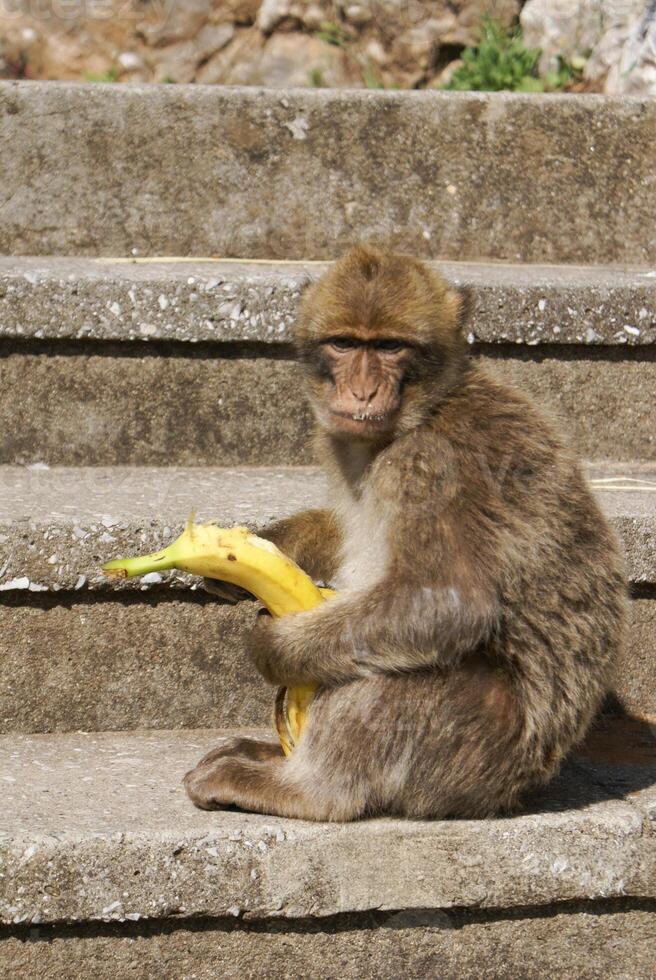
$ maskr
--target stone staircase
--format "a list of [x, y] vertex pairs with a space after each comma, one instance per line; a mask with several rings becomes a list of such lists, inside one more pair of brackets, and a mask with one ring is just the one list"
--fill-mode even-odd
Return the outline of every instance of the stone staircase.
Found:
[[[653, 977], [656, 928], [656, 191], [653, 172], [654, 101], [634, 99], [461, 95], [8, 83], [0, 85], [0, 391], [0, 977], [303, 977], [316, 968], [326, 977]], [[327, 826], [231, 812], [201, 813], [186, 802], [179, 779], [226, 728], [268, 727], [272, 692], [252, 674], [242, 648], [255, 604], [223, 605], [181, 574], [110, 586], [98, 569], [109, 556], [154, 549], [177, 533], [188, 514], [256, 527], [323, 498], [324, 483], [308, 447], [309, 415], [300, 401], [289, 341], [301, 284], [360, 235], [436, 258], [447, 277], [472, 289], [471, 353], [562, 417], [586, 463], [596, 493], [624, 543], [632, 584], [632, 641], [618, 673], [613, 705], [557, 781], [511, 820], [420, 823], [385, 820]]]

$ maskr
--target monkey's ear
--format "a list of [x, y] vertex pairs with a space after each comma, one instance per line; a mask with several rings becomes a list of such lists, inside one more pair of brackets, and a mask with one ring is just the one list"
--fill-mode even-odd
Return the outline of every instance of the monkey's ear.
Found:
[[299, 281], [297, 287], [301, 296], [303, 296], [308, 290], [312, 286], [319, 280], [309, 272], [305, 271]]
[[301, 352], [303, 346], [309, 339], [310, 335], [315, 332], [312, 325], [311, 307], [313, 295], [319, 286], [320, 280], [314, 277], [308, 272], [303, 272], [296, 285], [300, 298], [292, 332], [292, 341], [297, 353]]
[[296, 320], [298, 325], [299, 319], [303, 319], [305, 304], [310, 301], [313, 293], [318, 286], [319, 280], [306, 271], [297, 281], [296, 288], [299, 294], [299, 307]]
[[453, 315], [459, 328], [463, 327], [470, 315], [473, 303], [473, 295], [471, 289], [467, 287], [461, 287], [455, 288], [451, 287], [447, 292], [446, 297], [446, 302], [449, 309]]

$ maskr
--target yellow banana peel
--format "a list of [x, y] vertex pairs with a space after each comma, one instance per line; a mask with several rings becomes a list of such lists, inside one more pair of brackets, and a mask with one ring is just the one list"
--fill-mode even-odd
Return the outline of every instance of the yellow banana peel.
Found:
[[[272, 615], [276, 617], [313, 608], [334, 594], [331, 589], [322, 589], [274, 544], [253, 534], [246, 527], [221, 528], [214, 524], [194, 524], [190, 518], [183, 533], [169, 546], [161, 551], [144, 556], [110, 561], [102, 567], [106, 575], [121, 579], [174, 568], [237, 585], [250, 592], [264, 604]], [[283, 750], [288, 756], [298, 741], [306, 724], [308, 710], [316, 691], [316, 684], [280, 689], [275, 702], [275, 722]]]

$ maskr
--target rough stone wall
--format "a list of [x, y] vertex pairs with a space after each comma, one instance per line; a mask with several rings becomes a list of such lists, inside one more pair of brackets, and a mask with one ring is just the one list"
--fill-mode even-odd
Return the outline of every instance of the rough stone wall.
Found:
[[313, 86], [332, 87], [406, 88], [443, 85], [451, 76], [463, 47], [477, 43], [482, 16], [490, 16], [511, 27], [520, 19], [526, 46], [541, 48], [540, 72], [555, 71], [561, 58], [580, 71], [566, 88], [639, 95], [656, 94], [656, 0], [357, 0], [19, 0], [0, 8], [0, 76], [40, 79], [259, 85], [276, 88]]
[[264, 85], [275, 87], [304, 86], [410, 86], [435, 80], [463, 46], [476, 43], [481, 16], [488, 14], [511, 26], [517, 20], [522, 0], [319, 0], [145, 0], [51, 0], [45, 5], [22, 0], [22, 6], [4, 6], [0, 14], [0, 70], [4, 76], [71, 80], [107, 76], [107, 80]]
[[527, 0], [520, 17], [525, 42], [528, 46], [542, 48], [541, 71], [556, 69], [559, 57], [570, 61], [585, 60], [584, 77], [588, 82], [597, 83], [606, 94], [628, 94], [643, 95], [656, 94], [656, 0]]

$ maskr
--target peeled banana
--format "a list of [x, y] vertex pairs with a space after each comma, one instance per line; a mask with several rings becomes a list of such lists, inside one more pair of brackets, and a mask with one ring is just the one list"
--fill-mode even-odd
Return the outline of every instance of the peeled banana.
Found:
[[[183, 533], [164, 550], [141, 557], [112, 560], [102, 567], [107, 576], [121, 579], [174, 568], [240, 586], [255, 595], [274, 616], [311, 609], [333, 594], [331, 590], [318, 588], [309, 576], [271, 542], [253, 534], [245, 527], [225, 529], [213, 524], [194, 524], [191, 517]], [[275, 707], [275, 721], [284, 754], [289, 755], [300, 738], [307, 719], [307, 712], [316, 690], [315, 684], [278, 690]]]

